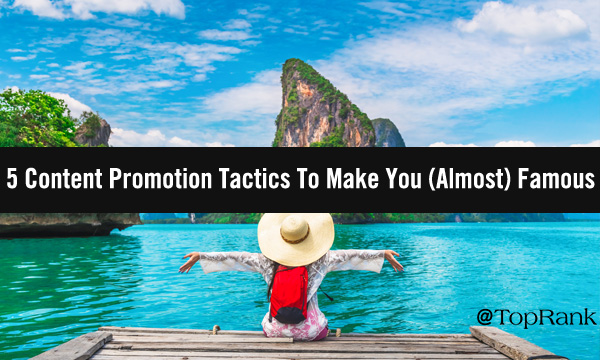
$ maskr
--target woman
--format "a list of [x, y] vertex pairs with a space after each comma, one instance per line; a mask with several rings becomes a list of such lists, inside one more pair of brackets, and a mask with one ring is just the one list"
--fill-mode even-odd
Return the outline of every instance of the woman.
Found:
[[366, 270], [380, 273], [384, 259], [388, 260], [396, 271], [403, 271], [403, 267], [394, 257], [397, 253], [391, 250], [330, 250], [334, 240], [334, 225], [331, 216], [326, 213], [305, 213], [301, 214], [279, 213], [268, 213], [263, 215], [258, 225], [258, 239], [261, 253], [235, 252], [193, 252], [183, 257], [189, 259], [178, 271], [185, 274], [199, 261], [205, 273], [220, 271], [252, 271], [261, 273], [269, 286], [270, 292], [275, 274], [280, 265], [290, 268], [306, 266], [308, 275], [306, 319], [296, 324], [285, 324], [270, 316], [269, 311], [261, 321], [266, 337], [291, 337], [297, 340], [311, 341], [326, 338], [328, 331], [327, 320], [319, 308], [316, 292], [325, 276], [329, 271], [352, 270]]

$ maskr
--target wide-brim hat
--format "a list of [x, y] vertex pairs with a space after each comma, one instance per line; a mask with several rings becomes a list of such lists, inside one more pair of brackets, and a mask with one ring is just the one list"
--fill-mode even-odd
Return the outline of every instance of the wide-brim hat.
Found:
[[326, 213], [264, 213], [258, 225], [258, 239], [260, 250], [264, 256], [282, 265], [293, 267], [307, 265], [317, 260], [327, 253], [333, 243], [335, 234], [333, 220], [330, 214]]

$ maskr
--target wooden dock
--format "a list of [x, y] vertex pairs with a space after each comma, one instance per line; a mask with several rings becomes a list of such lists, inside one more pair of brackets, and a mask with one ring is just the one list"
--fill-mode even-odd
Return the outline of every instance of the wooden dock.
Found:
[[493, 327], [470, 327], [471, 334], [367, 334], [349, 333], [336, 336], [335, 331], [324, 340], [313, 342], [297, 342], [290, 338], [266, 338], [262, 332], [247, 331], [194, 330], [176, 329], [109, 327], [101, 327], [98, 331], [81, 336], [32, 358], [36, 360], [164, 360], [251, 359], [360, 359], [487, 360], [567, 359], [555, 355], [525, 340]]

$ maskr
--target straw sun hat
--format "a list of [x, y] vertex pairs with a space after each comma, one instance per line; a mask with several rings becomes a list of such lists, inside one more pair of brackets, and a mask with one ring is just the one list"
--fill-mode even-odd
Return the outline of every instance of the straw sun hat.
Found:
[[265, 213], [258, 224], [258, 240], [260, 249], [264, 256], [280, 264], [293, 267], [307, 265], [321, 258], [332, 246], [334, 239], [334, 225], [331, 215], [327, 213]]

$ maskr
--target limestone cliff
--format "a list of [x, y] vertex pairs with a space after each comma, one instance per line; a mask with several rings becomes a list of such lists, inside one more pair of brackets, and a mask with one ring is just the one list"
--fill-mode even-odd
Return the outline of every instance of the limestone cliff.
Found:
[[355, 105], [350, 102], [347, 96], [335, 88], [332, 84], [309, 65], [298, 59], [289, 59], [284, 64], [281, 78], [282, 88], [282, 109], [276, 120], [277, 128], [273, 146], [278, 147], [299, 147], [316, 146], [339, 147], [373, 147], [375, 143], [375, 131], [369, 118]]
[[100, 117], [98, 114], [90, 112], [84, 112], [82, 115], [83, 122], [76, 131], [75, 136], [75, 141], [81, 145], [90, 147], [103, 146], [109, 147], [108, 142], [111, 132], [111, 128], [107, 121]]
[[372, 121], [375, 130], [376, 140], [375, 147], [406, 147], [403, 139], [397, 128], [391, 120], [383, 118], [377, 118]]
[[133, 225], [142, 224], [138, 213], [0, 213], [0, 238], [45, 237], [67, 237], [90, 236], [101, 236], [108, 235], [114, 228], [122, 230]]

